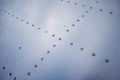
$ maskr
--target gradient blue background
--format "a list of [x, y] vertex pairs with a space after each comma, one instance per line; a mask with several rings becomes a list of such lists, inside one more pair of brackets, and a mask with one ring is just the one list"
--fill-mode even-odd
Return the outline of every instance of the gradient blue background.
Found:
[[[14, 80], [14, 76], [19, 80], [120, 80], [120, 0], [98, 0], [98, 3], [96, 3], [96, 0], [69, 0], [70, 2], [69, 4], [67, 0], [60, 1], [62, 0], [0, 0], [0, 80]], [[109, 63], [105, 63], [105, 59], [109, 59]], [[96, 53], [96, 55], [94, 58], [91, 54]], [[35, 64], [37, 64], [38, 68], [34, 68]], [[27, 74], [29, 71], [31, 74], [29, 77]], [[85, 48], [82, 52], [80, 48]], [[41, 57], [45, 59], [41, 62]], [[5, 70], [1, 69], [5, 66], [6, 68]], [[67, 28], [71, 31], [66, 32]], [[45, 53], [49, 50], [50, 54]], [[55, 34], [55, 37], [52, 37], [52, 34]], [[9, 73], [12, 73], [12, 76], [9, 76]], [[57, 40], [62, 37], [61, 41]], [[79, 18], [79, 22], [75, 21]], [[69, 43], [73, 43], [72, 47]], [[52, 46], [56, 43], [56, 47]], [[76, 25], [73, 28], [72, 24]], [[100, 11], [101, 8], [104, 11]], [[114, 14], [110, 14], [111, 11]], [[26, 22], [30, 22], [27, 25]], [[84, 17], [80, 16], [84, 15]], [[24, 19], [24, 21], [20, 20]], [[34, 23], [34, 27], [32, 26]], [[77, 3], [77, 5], [74, 4]], [[89, 8], [92, 7], [92, 9]], [[88, 13], [85, 12], [88, 11]], [[14, 17], [11, 16], [14, 15]], [[47, 33], [44, 32], [47, 31]], [[21, 49], [18, 48], [21, 47]]]

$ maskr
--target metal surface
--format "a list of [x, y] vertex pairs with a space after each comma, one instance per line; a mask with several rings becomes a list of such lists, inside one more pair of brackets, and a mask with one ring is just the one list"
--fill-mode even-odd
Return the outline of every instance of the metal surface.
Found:
[[0, 0], [0, 80], [120, 80], [120, 0], [63, 0]]

